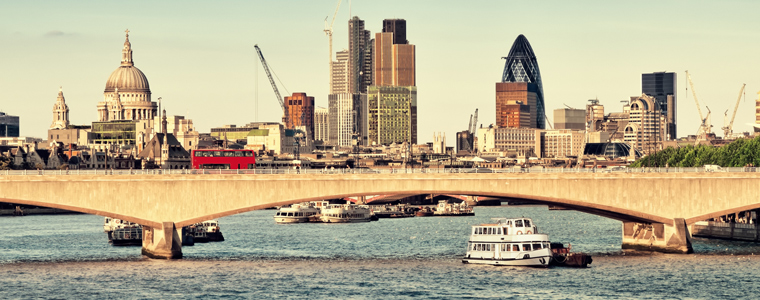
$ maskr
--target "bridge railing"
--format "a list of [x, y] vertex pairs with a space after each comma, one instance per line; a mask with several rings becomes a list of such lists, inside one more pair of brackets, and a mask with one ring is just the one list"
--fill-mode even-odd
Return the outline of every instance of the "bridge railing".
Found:
[[703, 168], [612, 168], [605, 169], [599, 168], [508, 168], [499, 169], [479, 168], [445, 168], [441, 167], [419, 168], [357, 168], [353, 169], [345, 168], [334, 169], [330, 168], [318, 169], [294, 169], [290, 168], [274, 169], [152, 169], [144, 170], [140, 169], [134, 170], [115, 169], [85, 170], [81, 169], [75, 170], [8, 170], [0, 171], [0, 175], [135, 175], [204, 174], [325, 174], [409, 174], [432, 173], [545, 173], [549, 174], [562, 173], [706, 173], [721, 172], [736, 173], [759, 172], [758, 168], [753, 167], [733, 168], [725, 168], [718, 170], [711, 170]]

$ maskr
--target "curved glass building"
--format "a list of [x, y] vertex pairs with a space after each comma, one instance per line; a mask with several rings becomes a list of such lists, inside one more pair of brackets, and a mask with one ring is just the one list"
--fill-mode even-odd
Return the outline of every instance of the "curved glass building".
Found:
[[539, 68], [536, 57], [532, 48], [526, 37], [521, 33], [514, 42], [510, 51], [506, 58], [506, 62], [503, 73], [502, 83], [527, 83], [518, 86], [524, 88], [529, 99], [535, 93], [535, 105], [528, 99], [524, 104], [530, 105], [530, 127], [545, 129], [545, 109], [542, 84]]

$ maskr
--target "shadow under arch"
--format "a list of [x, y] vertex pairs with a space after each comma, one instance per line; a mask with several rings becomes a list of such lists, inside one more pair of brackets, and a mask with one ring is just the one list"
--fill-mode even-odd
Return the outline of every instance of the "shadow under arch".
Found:
[[[516, 194], [447, 190], [445, 191], [435, 191], [434, 194], [443, 194], [477, 196], [482, 197], [513, 198], [539, 204], [554, 205], [613, 219], [626, 222], [653, 223], [673, 224], [673, 220], [668, 218], [639, 212], [610, 206], [558, 198], [531, 196]], [[292, 199], [247, 207], [201, 216], [186, 220], [182, 220], [175, 223], [177, 227], [187, 226], [198, 222], [272, 207], [312, 201], [318, 201], [341, 198], [377, 195], [377, 193], [348, 193], [346, 194], [339, 194], [325, 195], [318, 197]], [[406, 194], [430, 194], [430, 191], [406, 191], [384, 191], [383, 195]]]
[[760, 209], [760, 203], [748, 205], [720, 211], [703, 215], [697, 216], [691, 218], [685, 219], [687, 225], [691, 225], [695, 223], [700, 221], [704, 221], [709, 219], [731, 214], [758, 209]]
[[142, 225], [145, 225], [151, 227], [160, 227], [161, 223], [143, 219], [125, 215], [104, 211], [85, 208], [38, 201], [22, 200], [14, 199], [0, 198], [0, 202], [43, 207], [60, 209], [88, 214], [114, 218], [123, 220]]

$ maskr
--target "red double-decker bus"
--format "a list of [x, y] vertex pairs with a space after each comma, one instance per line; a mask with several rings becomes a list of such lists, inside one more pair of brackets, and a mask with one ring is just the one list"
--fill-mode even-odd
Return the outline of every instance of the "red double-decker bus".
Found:
[[192, 150], [192, 165], [193, 169], [254, 169], [256, 161], [253, 150], [229, 150], [207, 149], [200, 150]]

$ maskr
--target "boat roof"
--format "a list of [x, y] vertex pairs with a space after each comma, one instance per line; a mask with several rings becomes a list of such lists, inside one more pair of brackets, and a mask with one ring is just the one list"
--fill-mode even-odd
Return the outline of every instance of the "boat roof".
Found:
[[490, 218], [495, 221], [497, 222], [495, 223], [486, 223], [478, 225], [472, 225], [475, 226], [497, 226], [502, 224], [506, 224], [509, 221], [524, 220], [528, 220], [532, 222], [532, 218], [521, 217], [519, 218]]

